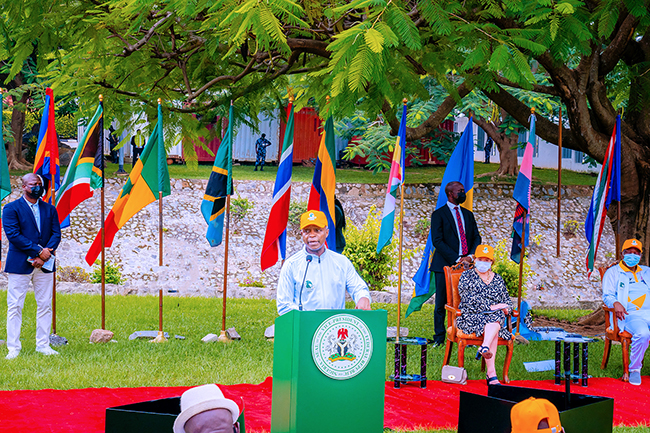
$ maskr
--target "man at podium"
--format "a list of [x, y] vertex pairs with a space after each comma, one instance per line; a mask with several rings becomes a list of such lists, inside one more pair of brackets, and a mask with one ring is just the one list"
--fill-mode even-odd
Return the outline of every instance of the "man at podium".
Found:
[[308, 211], [301, 216], [300, 224], [301, 234], [305, 247], [287, 259], [281, 270], [277, 291], [277, 303], [278, 313], [282, 315], [292, 310], [345, 309], [345, 292], [348, 292], [356, 304], [356, 309], [369, 310], [371, 298], [367, 285], [358, 274], [349, 259], [333, 250], [326, 247], [325, 242], [329, 233], [327, 219], [324, 213], [320, 211]]

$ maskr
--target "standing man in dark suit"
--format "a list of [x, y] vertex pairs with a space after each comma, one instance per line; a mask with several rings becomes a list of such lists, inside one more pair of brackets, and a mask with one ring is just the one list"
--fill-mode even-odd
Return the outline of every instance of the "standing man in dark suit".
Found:
[[33, 285], [37, 306], [36, 351], [46, 355], [57, 355], [58, 353], [49, 346], [49, 338], [52, 320], [52, 311], [51, 307], [54, 271], [54, 253], [60, 242], [61, 232], [56, 207], [39, 199], [45, 192], [43, 178], [33, 173], [29, 173], [22, 177], [23, 196], [4, 207], [2, 221], [5, 232], [9, 242], [9, 247], [4, 271], [8, 273], [7, 312], [7, 342], [8, 354], [5, 359], [14, 359], [20, 354], [21, 348], [20, 336], [22, 321], [22, 311], [30, 280]]
[[431, 229], [432, 243], [435, 249], [431, 264], [430, 270], [435, 276], [436, 291], [435, 298], [434, 325], [435, 329], [434, 345], [444, 344], [446, 332], [445, 321], [446, 285], [444, 271], [444, 266], [452, 266], [461, 261], [470, 263], [473, 259], [472, 254], [482, 242], [474, 216], [472, 212], [460, 206], [466, 199], [464, 187], [461, 182], [454, 181], [447, 184], [445, 190], [448, 200], [446, 204], [433, 212], [431, 219]]

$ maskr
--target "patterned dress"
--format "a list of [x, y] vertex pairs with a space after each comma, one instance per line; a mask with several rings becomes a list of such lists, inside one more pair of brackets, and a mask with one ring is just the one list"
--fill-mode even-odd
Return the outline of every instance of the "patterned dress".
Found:
[[507, 292], [507, 288], [501, 276], [495, 273], [491, 283], [486, 285], [474, 269], [466, 270], [461, 276], [458, 288], [461, 301], [459, 307], [462, 313], [456, 320], [458, 329], [467, 334], [475, 333], [479, 337], [483, 335], [485, 324], [490, 323], [500, 323], [499, 337], [505, 339], [511, 339], [512, 335], [507, 328], [505, 315], [502, 310], [490, 311], [490, 306], [502, 303], [508, 304], [510, 312], [513, 306]]

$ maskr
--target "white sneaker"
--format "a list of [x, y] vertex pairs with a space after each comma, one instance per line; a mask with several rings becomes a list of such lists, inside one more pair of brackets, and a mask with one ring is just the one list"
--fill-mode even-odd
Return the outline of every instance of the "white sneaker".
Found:
[[59, 355], [59, 352], [58, 352], [54, 350], [49, 346], [46, 346], [41, 348], [37, 347], [36, 350], [36, 351], [44, 355]]
[[15, 358], [19, 356], [20, 352], [20, 350], [10, 350], [6, 356], [5, 358], [8, 360], [14, 359]]

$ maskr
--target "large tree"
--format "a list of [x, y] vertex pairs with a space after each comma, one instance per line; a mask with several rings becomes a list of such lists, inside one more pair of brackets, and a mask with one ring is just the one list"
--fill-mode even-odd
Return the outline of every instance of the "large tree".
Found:
[[[303, 104], [312, 96], [322, 109], [339, 117], [361, 109], [371, 117], [381, 112], [396, 133], [398, 120], [395, 115], [403, 97], [426, 99], [430, 96], [420, 80], [424, 75], [434, 78], [449, 93], [425, 121], [407, 130], [407, 140], [415, 140], [433, 131], [469, 92], [481, 92], [525, 127], [531, 107], [519, 94], [521, 89], [561, 102], [567, 117], [562, 144], [602, 161], [618, 110], [623, 108], [623, 164], [622, 237], [635, 236], [650, 244], [650, 75], [649, 0], [411, 0], [332, 0], [324, 3], [318, 0], [106, 0], [51, 1], [27, 0], [0, 4], [0, 12], [11, 22], [22, 22], [10, 35], [16, 42], [10, 54], [13, 62], [20, 65], [33, 51], [32, 47], [52, 46], [55, 40], [59, 49], [48, 53], [46, 75], [62, 92], [77, 92], [83, 109], [101, 93], [106, 94], [109, 108], [128, 117], [143, 104], [153, 109], [159, 96], [170, 102], [165, 107], [189, 123], [193, 114], [213, 115], [232, 98], [243, 112], [256, 113], [264, 96], [281, 97], [288, 82], [287, 75], [297, 75], [305, 88], [298, 103]], [[538, 116], [537, 134], [551, 143], [558, 143], [557, 118]], [[326, 107], [325, 96], [333, 97]]]

